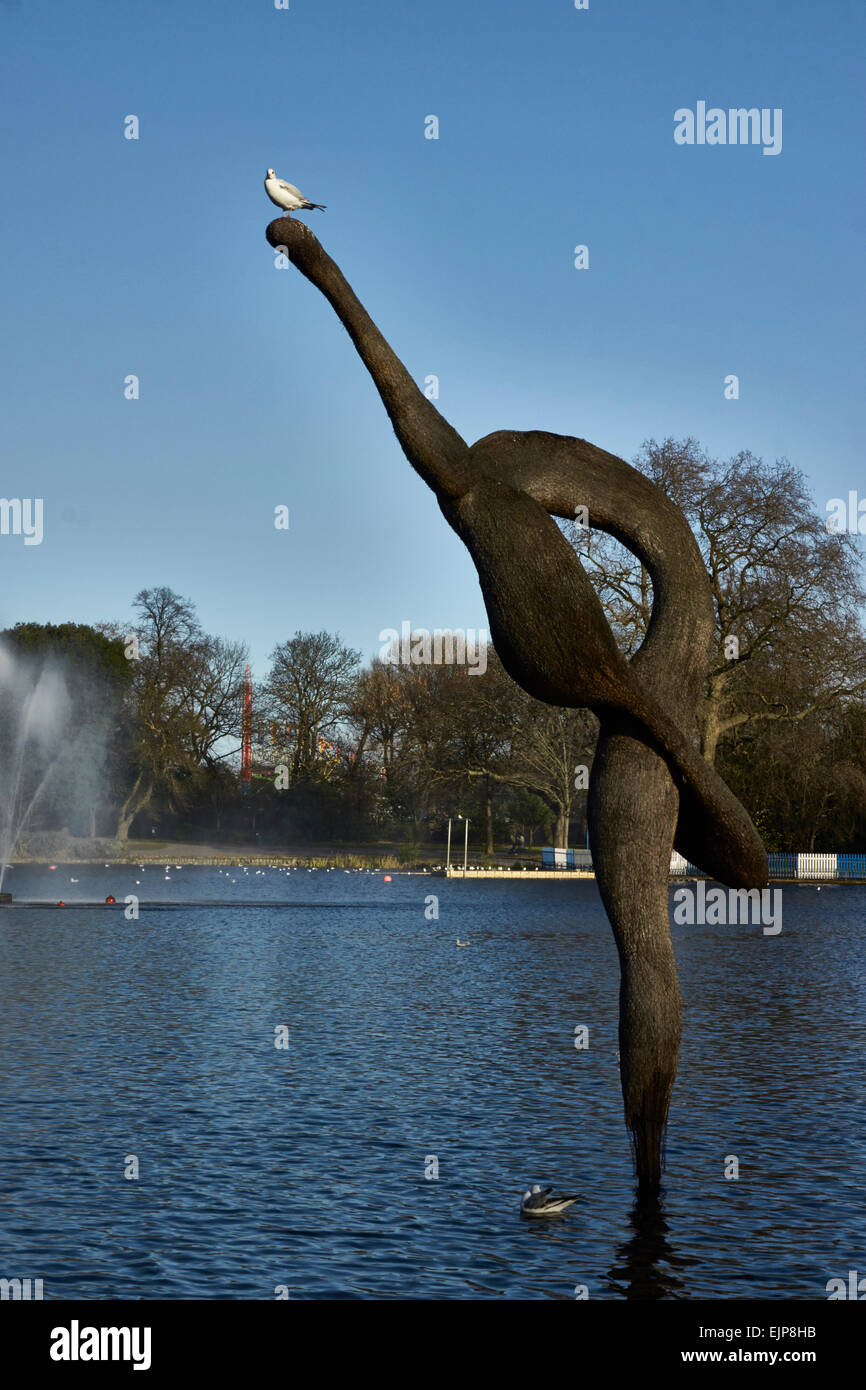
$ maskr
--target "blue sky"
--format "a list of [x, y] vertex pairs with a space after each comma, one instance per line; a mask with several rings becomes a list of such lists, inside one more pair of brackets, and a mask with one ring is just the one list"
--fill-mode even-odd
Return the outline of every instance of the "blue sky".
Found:
[[[0, 347], [4, 455], [0, 496], [45, 498], [44, 543], [0, 536], [0, 622], [127, 619], [136, 590], [163, 582], [196, 600], [205, 627], [248, 642], [260, 677], [272, 646], [298, 628], [335, 630], [369, 657], [383, 627], [487, 625], [473, 565], [403, 457], [372, 383], [329, 305], [294, 269], [277, 270], [263, 230], [276, 213], [261, 186], [269, 164], [329, 210], [305, 216], [417, 380], [439, 376], [441, 410], [469, 441], [508, 426], [578, 434], [630, 460], [646, 437], [696, 435], [713, 454], [785, 455], [808, 474], [818, 503], [866, 485], [863, 463], [863, 130], [861, 69], [866, 10], [860, 0], [594, 1], [581, 13], [570, 0], [295, 1], [283, 12], [267, 0], [139, 3], [0, 3], [0, 152], [4, 197], [0, 227], [5, 329]], [[675, 109], [707, 105], [783, 108], [783, 152], [772, 158], [756, 147], [677, 147], [673, 138]], [[273, 529], [273, 508], [290, 507], [290, 531]], [[726, 374], [740, 376], [740, 400], [723, 399]], [[590, 269], [574, 270], [573, 247], [589, 245]], [[140, 400], [124, 400], [126, 374], [140, 377]], [[126, 115], [140, 117], [140, 140], [123, 139]], [[424, 139], [425, 116], [439, 117], [439, 141]]]

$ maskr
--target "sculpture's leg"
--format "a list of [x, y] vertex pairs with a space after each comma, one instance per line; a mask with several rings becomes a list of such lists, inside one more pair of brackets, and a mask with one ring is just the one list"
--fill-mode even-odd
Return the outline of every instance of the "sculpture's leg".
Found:
[[681, 1001], [668, 914], [670, 860], [678, 807], [678, 795], [664, 761], [642, 743], [601, 728], [591, 780], [588, 813], [593, 859], [600, 893], [613, 928], [621, 964], [620, 1013], [620, 1064], [626, 1123], [632, 1132], [639, 1192], [648, 1197], [658, 1192], [661, 1174], [661, 1148], [676, 1070], [681, 1031]]

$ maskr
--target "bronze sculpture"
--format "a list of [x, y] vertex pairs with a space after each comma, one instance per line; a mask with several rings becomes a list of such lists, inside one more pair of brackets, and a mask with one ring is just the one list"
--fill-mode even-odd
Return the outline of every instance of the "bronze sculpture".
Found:
[[[768, 880], [766, 852], [746, 811], [696, 749], [693, 739], [696, 709], [706, 676], [715, 627], [711, 591], [697, 543], [682, 513], [657, 487], [625, 461], [581, 439], [536, 432], [496, 432], [469, 446], [422, 393], [308, 226], [290, 217], [271, 222], [266, 237], [324, 294], [342, 321], [376, 385], [407, 459], [436, 494], [442, 512], [467, 546], [476, 565], [496, 651], [511, 676], [532, 695], [551, 704], [593, 709], [601, 725], [589, 790], [590, 840], [598, 885], [621, 957], [620, 1054], [625, 1116], [633, 1138], [639, 1192], [657, 1194], [661, 1173], [661, 1148], [681, 1036], [681, 999], [667, 913], [671, 846], [713, 877], [734, 888], [762, 888]], [[643, 645], [629, 662], [618, 649], [590, 581], [552, 516], [571, 519], [586, 506], [591, 525], [611, 534], [642, 560], [653, 579], [653, 618]]]

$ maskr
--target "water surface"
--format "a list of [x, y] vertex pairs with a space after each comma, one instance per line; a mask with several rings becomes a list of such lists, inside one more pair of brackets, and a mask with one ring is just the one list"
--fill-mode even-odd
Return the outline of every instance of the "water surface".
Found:
[[[594, 882], [453, 882], [421, 876], [327, 870], [62, 868], [15, 867], [5, 884], [18, 898], [66, 899], [67, 908], [0, 908], [0, 964], [3, 1127], [0, 1142], [0, 1275], [43, 1278], [46, 1298], [270, 1298], [284, 1284], [293, 1298], [571, 1298], [582, 1283], [592, 1298], [824, 1298], [827, 1279], [866, 1267], [864, 1235], [864, 887], [785, 886], [783, 932], [772, 938], [756, 927], [673, 927], [687, 1016], [671, 1116], [662, 1215], [637, 1220], [616, 1061], [618, 958]], [[542, 1225], [517, 1216], [520, 1193], [535, 1180], [581, 1194], [567, 1218]], [[142, 897], [139, 921], [125, 921], [122, 909], [74, 905], [109, 895]], [[589, 1027], [589, 1050], [574, 1049], [575, 1025]], [[728, 1155], [739, 1158], [739, 1180], [724, 1180]], [[424, 916], [430, 893], [439, 897], [439, 920]], [[279, 1027], [289, 1028], [288, 1051], [273, 1045]], [[131, 1155], [139, 1160], [139, 1180], [123, 1177]], [[424, 1177], [435, 1157], [439, 1179]]]

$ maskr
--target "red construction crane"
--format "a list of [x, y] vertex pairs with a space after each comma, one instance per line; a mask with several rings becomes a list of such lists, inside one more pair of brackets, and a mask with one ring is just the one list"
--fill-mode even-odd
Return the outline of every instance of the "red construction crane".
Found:
[[250, 665], [246, 664], [243, 686], [242, 711], [242, 747], [241, 778], [245, 790], [248, 789], [252, 774], [252, 718], [253, 688]]

